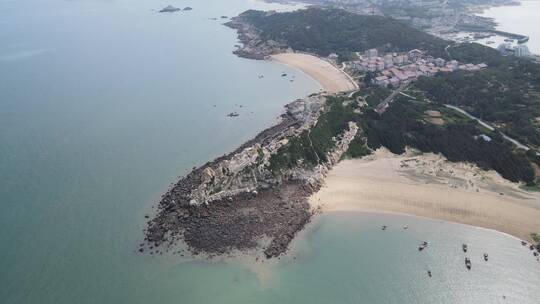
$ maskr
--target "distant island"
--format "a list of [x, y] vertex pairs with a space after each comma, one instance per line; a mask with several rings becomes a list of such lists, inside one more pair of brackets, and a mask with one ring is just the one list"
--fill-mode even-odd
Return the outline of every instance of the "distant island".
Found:
[[175, 7], [171, 5], [168, 5], [168, 6], [164, 8], [159, 11], [161, 13], [168, 13], [180, 11], [189, 11], [194, 9], [190, 7], [186, 7], [182, 9]]
[[168, 5], [168, 6], [164, 8], [159, 11], [161, 13], [167, 13], [180, 11], [182, 9], [172, 6], [173, 5]]
[[316, 93], [287, 105], [279, 123], [267, 129], [234, 151], [194, 169], [162, 196], [157, 214], [147, 222], [146, 242], [140, 245], [140, 252], [157, 253], [178, 242], [186, 242], [189, 252], [211, 256], [261, 249], [266, 258], [277, 257], [286, 252], [291, 241], [317, 212], [332, 210], [358, 210], [399, 212], [465, 223], [500, 230], [530, 241], [538, 241], [540, 210], [528, 202], [540, 202], [540, 194], [524, 190], [540, 190], [540, 65], [526, 59], [502, 56], [495, 50], [473, 43], [456, 43], [432, 36], [401, 22], [386, 17], [358, 15], [339, 9], [310, 8], [287, 13], [247, 11], [232, 19], [227, 26], [237, 29], [242, 45], [234, 52], [240, 56], [255, 59], [272, 59], [301, 69], [325, 85], [326, 92]]

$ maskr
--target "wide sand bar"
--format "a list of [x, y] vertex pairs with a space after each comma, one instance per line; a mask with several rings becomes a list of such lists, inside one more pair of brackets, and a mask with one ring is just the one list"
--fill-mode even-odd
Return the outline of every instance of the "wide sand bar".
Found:
[[431, 154], [416, 156], [396, 155], [380, 150], [366, 159], [342, 161], [330, 171], [322, 189], [309, 199], [314, 207], [321, 206], [324, 211], [356, 211], [401, 213], [462, 223], [492, 229], [510, 234], [521, 239], [530, 240], [530, 232], [540, 232], [540, 194], [522, 191], [518, 186], [503, 179], [493, 171], [486, 172], [472, 165], [463, 163], [452, 163], [440, 156]]

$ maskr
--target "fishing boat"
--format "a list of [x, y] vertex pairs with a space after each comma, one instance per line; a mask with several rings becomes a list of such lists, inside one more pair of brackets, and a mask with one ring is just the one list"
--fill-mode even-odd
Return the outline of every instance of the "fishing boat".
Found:
[[486, 253], [485, 252], [483, 256], [485, 261], [488, 261], [488, 254]]
[[427, 249], [428, 243], [429, 242], [424, 241], [418, 248], [419, 251], [421, 251], [425, 249], [426, 247]]
[[383, 225], [381, 229], [382, 230], [386, 230], [387, 226], [385, 225]]
[[465, 258], [465, 265], [468, 270], [470, 270], [472, 265], [471, 266], [471, 262], [469, 258]]
[[428, 270], [427, 273], [430, 278], [432, 277], [432, 274], [430, 270]]
[[465, 244], [462, 245], [463, 252], [467, 252], [468, 248], [469, 247]]

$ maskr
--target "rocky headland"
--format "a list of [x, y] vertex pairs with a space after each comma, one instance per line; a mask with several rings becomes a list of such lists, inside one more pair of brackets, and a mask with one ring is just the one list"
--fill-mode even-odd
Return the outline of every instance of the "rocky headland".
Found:
[[287, 105], [279, 123], [263, 131], [234, 151], [194, 169], [163, 195], [154, 218], [150, 219], [146, 231], [145, 243], [141, 244], [139, 251], [143, 252], [158, 253], [174, 247], [177, 242], [184, 242], [192, 254], [202, 253], [211, 256], [225, 254], [237, 250], [256, 249], [261, 248], [267, 258], [279, 256], [287, 250], [289, 244], [296, 234], [308, 223], [315, 212], [308, 202], [309, 196], [319, 189], [323, 179], [329, 168], [339, 160], [358, 131], [356, 124], [350, 123], [343, 133], [334, 140], [334, 148], [325, 156], [326, 162], [322, 162], [316, 166], [305, 166], [300, 163], [293, 168], [284, 168], [277, 172], [271, 167], [270, 159], [293, 138], [312, 128], [317, 123], [319, 116], [327, 110], [325, 105], [327, 97], [321, 94], [313, 94], [306, 98], [297, 100]]
[[[261, 38], [258, 30], [252, 25], [244, 19], [243, 14], [239, 14], [241, 15], [234, 17], [228, 22], [224, 24], [229, 27], [237, 30], [238, 38], [242, 44], [238, 46], [238, 48], [232, 53], [244, 58], [260, 60], [266, 59], [271, 55], [286, 52], [289, 48], [286, 44], [271, 40], [266, 41]], [[264, 13], [267, 15], [275, 14], [274, 10]]]

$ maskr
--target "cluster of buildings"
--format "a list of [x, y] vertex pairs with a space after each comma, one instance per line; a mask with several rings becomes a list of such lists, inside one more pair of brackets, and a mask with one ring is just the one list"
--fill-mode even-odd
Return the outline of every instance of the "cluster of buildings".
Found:
[[518, 44], [513, 46], [511, 43], [506, 42], [501, 44], [497, 47], [497, 48], [500, 53], [504, 55], [514, 55], [519, 57], [523, 57], [530, 56], [531, 54], [527, 46], [527, 45], [522, 44]]
[[404, 83], [408, 83], [415, 80], [421, 76], [432, 76], [438, 73], [448, 73], [457, 70], [475, 71], [487, 68], [487, 64], [461, 64], [456, 60], [448, 61], [441, 58], [434, 58], [430, 56], [426, 56], [424, 52], [416, 49], [405, 53], [395, 53], [379, 54], [378, 49], [371, 49], [365, 51], [364, 55], [359, 55], [358, 60], [347, 63], [350, 69], [360, 72], [372, 72], [376, 75], [372, 81], [376, 84], [385, 87], [390, 85], [396, 87]]

